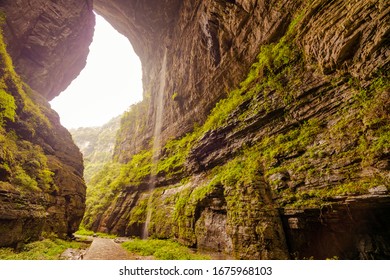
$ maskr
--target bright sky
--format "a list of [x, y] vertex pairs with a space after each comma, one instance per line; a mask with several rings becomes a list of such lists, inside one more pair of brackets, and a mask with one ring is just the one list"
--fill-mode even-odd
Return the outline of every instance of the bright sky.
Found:
[[97, 126], [103, 125], [111, 119], [119, 115], [128, 109], [130, 105], [139, 101], [142, 99], [142, 73], [141, 64], [138, 57], [134, 52], [132, 47], [127, 38], [120, 34], [108, 23], [100, 16], [96, 14], [96, 22], [94, 38], [90, 48], [90, 52], [87, 60], [87, 64], [80, 74], [64, 92], [59, 96], [50, 102], [53, 109], [59, 113], [62, 125], [69, 129], [70, 128]]

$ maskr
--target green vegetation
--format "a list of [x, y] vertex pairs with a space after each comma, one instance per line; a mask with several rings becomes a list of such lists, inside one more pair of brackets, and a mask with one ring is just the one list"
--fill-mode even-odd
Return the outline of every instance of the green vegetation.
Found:
[[120, 190], [128, 186], [137, 186], [144, 181], [146, 177], [150, 175], [152, 162], [151, 163], [152, 151], [144, 151], [135, 155], [134, 155], [130, 161], [126, 164], [111, 162], [105, 165], [100, 172], [91, 178], [87, 192], [87, 207], [86, 214], [84, 218], [84, 223], [87, 228], [89, 228], [95, 216], [109, 206], [113, 201]]
[[0, 126], [3, 126], [4, 124], [5, 119], [12, 121], [16, 120], [15, 119], [15, 111], [16, 109], [15, 100], [12, 95], [8, 94], [3, 88], [0, 88]]
[[173, 101], [177, 101], [178, 99], [178, 92], [174, 92], [171, 97], [171, 98]]
[[87, 186], [93, 175], [97, 174], [104, 166], [104, 165], [112, 160], [117, 133], [120, 125], [121, 116], [112, 119], [106, 124], [100, 127], [90, 127], [74, 129], [69, 130], [73, 139], [83, 155], [84, 163], [84, 178], [87, 184]]
[[17, 251], [11, 248], [0, 248], [0, 260], [56, 260], [60, 259], [60, 255], [68, 248], [79, 249], [85, 249], [88, 245], [85, 243], [73, 241], [66, 241], [61, 239], [55, 238], [47, 239], [42, 241], [38, 241], [34, 242], [24, 245], [21, 250]]
[[85, 229], [85, 227], [84, 226], [80, 226], [79, 230], [74, 233], [75, 235], [88, 236], [95, 236], [103, 238], [107, 238], [114, 239], [118, 237], [116, 235], [99, 232], [95, 232], [90, 230]]
[[[44, 113], [47, 109], [46, 105], [39, 101], [40, 99], [28, 86], [24, 84], [16, 73], [13, 66], [12, 61], [6, 50], [1, 30], [0, 31], [0, 72], [2, 75], [0, 78], [0, 168], [1, 180], [5, 182], [9, 182], [21, 192], [40, 191], [52, 191], [57, 188], [54, 183], [54, 174], [48, 167], [48, 160], [41, 147], [32, 142], [38, 131], [42, 134], [46, 133], [50, 133], [51, 126], [47, 118]], [[23, 135], [18, 135], [14, 129], [5, 126], [5, 124], [11, 122], [16, 124], [10, 127], [16, 127], [19, 131], [23, 131]], [[23, 118], [19, 117], [23, 114]]]
[[217, 190], [216, 178], [214, 178], [205, 184], [194, 187], [189, 187], [183, 190], [176, 195], [175, 199], [173, 217], [173, 222], [175, 223], [177, 232], [176, 234], [181, 241], [190, 246], [196, 243], [196, 237], [194, 229], [196, 220], [195, 219], [195, 213], [197, 208], [201, 202]]
[[167, 178], [179, 178], [181, 174], [185, 171], [184, 166], [185, 161], [193, 145], [199, 136], [198, 128], [194, 128], [196, 129], [191, 133], [189, 133], [177, 140], [171, 140], [167, 142], [163, 149], [163, 155], [160, 159], [157, 164], [157, 174], [165, 176]]
[[[252, 117], [270, 113], [276, 108], [284, 108], [286, 112], [280, 121], [280, 129], [264, 135], [235, 151], [226, 163], [211, 170], [207, 182], [185, 185], [179, 192], [161, 199], [166, 188], [161, 188], [142, 197], [130, 212], [129, 225], [144, 224], [149, 206], [153, 209], [149, 232], [156, 237], [173, 237], [190, 246], [196, 244], [195, 225], [195, 214], [202, 202], [219, 190], [224, 192], [228, 210], [228, 223], [233, 228], [241, 225], [256, 228], [256, 222], [251, 213], [263, 213], [276, 211], [274, 207], [319, 208], [333, 203], [331, 199], [336, 196], [359, 195], [368, 193], [370, 188], [380, 185], [390, 186], [388, 179], [375, 175], [362, 175], [362, 169], [371, 165], [390, 150], [389, 96], [386, 90], [389, 86], [387, 72], [373, 74], [374, 78], [363, 85], [343, 72], [323, 77], [333, 84], [318, 93], [319, 101], [337, 87], [343, 86], [343, 94], [352, 92], [352, 97], [331, 121], [312, 117], [307, 120], [299, 120], [293, 116], [294, 110], [306, 102], [305, 97], [300, 96], [305, 85], [302, 77], [307, 73], [316, 75], [295, 43], [296, 29], [304, 14], [304, 10], [292, 22], [285, 36], [278, 41], [261, 47], [257, 60], [252, 66], [246, 78], [237, 89], [230, 91], [225, 99], [219, 101], [202, 126], [195, 126], [192, 132], [176, 139], [169, 140], [162, 149], [156, 168], [151, 168], [152, 151], [142, 151], [129, 160], [127, 165], [121, 165], [115, 178], [108, 183], [103, 172], [98, 182], [103, 182], [101, 194], [93, 203], [115, 203], [115, 197], [123, 186], [136, 186], [149, 179], [151, 171], [156, 169], [157, 176], [178, 181], [191, 177], [185, 165], [191, 152], [201, 139], [213, 130], [215, 132], [238, 120], [237, 130], [245, 127]], [[117, 143], [130, 141], [128, 132], [136, 126], [144, 129], [147, 103], [132, 109], [123, 120]], [[107, 205], [94, 213], [107, 209]], [[175, 92], [171, 99], [178, 99]], [[311, 184], [319, 187], [310, 188]], [[115, 189], [115, 195], [110, 194]]]
[[226, 98], [219, 101], [214, 108], [202, 127], [200, 131], [204, 132], [222, 127], [228, 121], [235, 110], [246, 101], [252, 99], [259, 93], [263, 91], [265, 95], [271, 89], [279, 90], [282, 88], [281, 81], [281, 77], [290, 71], [291, 65], [299, 61], [299, 53], [294, 45], [287, 37], [283, 37], [278, 43], [274, 43], [262, 46], [256, 61], [252, 66], [246, 79], [240, 84], [240, 88], [231, 91]]
[[129, 225], [137, 224], [140, 225], [145, 223], [147, 214], [147, 209], [149, 201], [149, 197], [146, 197], [142, 199], [139, 199], [137, 205], [135, 205], [132, 209], [130, 213], [130, 218]]
[[[3, 127], [5, 120], [14, 121], [15, 119], [15, 114], [16, 106], [14, 97], [8, 92], [8, 87], [6, 83], [7, 81], [13, 73], [12, 68], [13, 70], [12, 62], [6, 50], [6, 46], [3, 39], [2, 31], [0, 28], [0, 73], [6, 72], [0, 79], [0, 127]], [[0, 18], [0, 25], [2, 21]]]
[[[124, 113], [121, 118], [120, 127], [116, 137], [116, 148], [120, 147], [121, 143], [134, 141], [135, 137], [142, 134], [146, 129], [148, 124], [147, 121], [149, 113], [149, 109], [151, 101], [151, 93], [145, 93], [142, 101], [137, 103], [130, 106], [129, 110]], [[129, 159], [122, 159], [119, 151], [116, 150], [114, 153], [116, 156], [115, 161], [120, 161], [122, 162]], [[130, 134], [129, 131], [133, 131]]]
[[131, 252], [144, 256], [152, 256], [156, 259], [163, 260], [205, 260], [210, 259], [208, 256], [200, 254], [194, 253], [187, 247], [183, 246], [176, 242], [168, 240], [158, 240], [154, 239], [146, 240], [140, 240], [136, 239], [131, 241], [125, 242], [122, 245], [125, 249]]

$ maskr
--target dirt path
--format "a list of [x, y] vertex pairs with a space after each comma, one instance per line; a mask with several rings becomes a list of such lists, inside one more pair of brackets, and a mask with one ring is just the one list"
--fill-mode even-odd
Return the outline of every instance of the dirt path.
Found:
[[101, 238], [94, 238], [92, 243], [83, 258], [85, 260], [134, 260], [140, 259], [133, 255], [128, 252], [118, 244], [111, 239]]

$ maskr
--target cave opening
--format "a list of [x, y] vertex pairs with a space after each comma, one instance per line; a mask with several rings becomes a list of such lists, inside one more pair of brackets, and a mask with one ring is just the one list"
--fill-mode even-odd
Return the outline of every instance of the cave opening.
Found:
[[61, 124], [67, 128], [72, 129], [82, 127], [95, 127], [103, 125], [113, 118], [119, 116], [129, 108], [131, 104], [137, 103], [142, 100], [142, 69], [140, 59], [135, 53], [132, 46], [127, 38], [114, 29], [103, 17], [95, 13], [96, 21], [93, 41], [90, 46], [90, 51], [87, 60], [87, 64], [76, 79], [57, 97], [50, 102], [51, 106], [60, 116]]

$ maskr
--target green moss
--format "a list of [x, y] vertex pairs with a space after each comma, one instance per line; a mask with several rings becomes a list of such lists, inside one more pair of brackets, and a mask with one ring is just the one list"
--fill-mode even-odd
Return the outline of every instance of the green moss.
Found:
[[315, 137], [321, 130], [321, 126], [318, 120], [312, 119], [307, 122], [301, 125], [297, 128], [289, 131], [285, 134], [279, 134], [271, 137], [267, 137], [263, 139], [259, 145], [261, 150], [262, 155], [266, 164], [266, 176], [276, 172], [272, 170], [273, 163], [279, 159], [284, 158], [293, 153], [298, 153], [306, 151], [313, 142]]
[[280, 201], [279, 201], [283, 207], [290, 208], [320, 208], [329, 205], [333, 203], [335, 197], [363, 195], [369, 193], [369, 189], [370, 189], [379, 185], [388, 185], [387, 179], [379, 177], [375, 177], [373, 178], [362, 178], [358, 180], [354, 181], [347, 182], [335, 185], [330, 185], [325, 188], [305, 190], [296, 192], [286, 192]]
[[152, 256], [156, 259], [163, 260], [203, 260], [210, 259], [208, 256], [194, 253], [188, 248], [183, 246], [176, 242], [169, 240], [159, 240], [155, 239], [147, 240], [140, 240], [136, 239], [131, 241], [125, 242], [122, 245], [125, 249], [131, 252], [144, 256]]
[[0, 259], [3, 260], [59, 260], [61, 255], [65, 250], [69, 248], [78, 249], [84, 249], [88, 246], [84, 243], [72, 241], [67, 241], [55, 238], [53, 238], [26, 244], [20, 252], [16, 252], [16, 251], [10, 248], [0, 248]]
[[15, 114], [16, 106], [15, 101], [12, 95], [8, 94], [5, 90], [0, 88], [0, 125], [3, 126], [4, 124], [5, 119], [12, 121], [16, 120], [15, 119]]
[[[6, 82], [10, 75], [14, 74], [12, 70], [13, 70], [12, 62], [6, 50], [6, 47], [4, 42], [1, 27], [0, 30], [0, 73], [5, 73], [0, 79], [0, 126], [3, 126], [6, 119], [10, 121], [14, 121], [15, 119], [16, 107], [15, 100], [12, 94], [8, 93], [8, 87]], [[2, 20], [0, 20], [1, 25]]]
[[131, 212], [130, 213], [130, 217], [129, 226], [131, 226], [134, 224], [142, 224], [146, 222], [147, 212], [148, 203], [149, 201], [149, 197], [145, 197], [144, 199], [139, 199], [136, 206], [132, 208]]
[[184, 164], [187, 157], [193, 145], [197, 139], [199, 133], [196, 127], [195, 130], [191, 133], [186, 134], [185, 136], [177, 140], [171, 140], [167, 142], [163, 149], [163, 155], [160, 159], [157, 164], [157, 174], [163, 175], [167, 178], [179, 177], [184, 171]]
[[90, 180], [87, 190], [87, 202], [86, 200], [87, 207], [84, 219], [84, 225], [88, 228], [92, 225], [93, 220], [99, 213], [104, 212], [115, 199], [116, 195], [125, 187], [133, 186], [137, 186], [145, 180], [150, 175], [151, 171], [152, 163], [151, 159], [152, 155], [152, 151], [144, 151], [136, 155], [135, 154], [127, 164], [123, 164], [112, 162], [108, 163], [94, 176]]
[[176, 235], [181, 241], [187, 245], [192, 246], [196, 244], [195, 225], [196, 220], [195, 219], [197, 208], [201, 205], [204, 200], [211, 196], [214, 192], [218, 190], [219, 184], [219, 179], [216, 177], [214, 177], [207, 182], [200, 185], [194, 186], [191, 182], [183, 189], [178, 193], [176, 195], [175, 199], [173, 215], [173, 219], [176, 229]]

